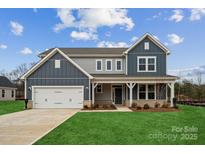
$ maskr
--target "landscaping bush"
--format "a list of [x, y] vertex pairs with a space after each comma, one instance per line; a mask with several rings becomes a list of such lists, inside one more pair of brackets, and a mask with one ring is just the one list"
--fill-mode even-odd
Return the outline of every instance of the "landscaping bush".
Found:
[[164, 108], [168, 108], [169, 106], [169, 104], [165, 102], [164, 102], [162, 106], [160, 107]]
[[137, 106], [136, 108], [137, 110], [141, 110], [143, 108], [141, 106]]
[[95, 108], [99, 108], [99, 104], [94, 104], [93, 108], [94, 107]]
[[116, 106], [113, 104], [112, 104], [109, 106], [113, 109], [116, 109]]
[[88, 106], [86, 105], [82, 106], [85, 108], [83, 109], [88, 109]]
[[146, 105], [145, 103], [143, 108], [145, 109], [149, 109], [151, 107], [147, 104]]
[[132, 108], [137, 108], [137, 103], [132, 103]]
[[160, 103], [156, 102], [154, 106], [156, 107], [154, 108], [159, 108], [160, 107]]

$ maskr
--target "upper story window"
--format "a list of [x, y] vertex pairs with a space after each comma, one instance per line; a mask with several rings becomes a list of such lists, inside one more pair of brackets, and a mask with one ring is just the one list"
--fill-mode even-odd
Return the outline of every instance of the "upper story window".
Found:
[[138, 66], [138, 72], [156, 72], [156, 57], [138, 57], [138, 63], [137, 68]]
[[102, 84], [98, 84], [96, 88], [96, 93], [103, 93], [103, 89]]
[[116, 60], [115, 66], [116, 70], [115, 68], [116, 71], [121, 71], [122, 69], [122, 60], [120, 59], [118, 60]]
[[144, 50], [149, 50], [149, 42], [144, 42]]
[[103, 60], [100, 59], [96, 60], [96, 71], [102, 71], [102, 61]]
[[2, 90], [2, 98], [6, 97], [5, 96], [5, 90]]
[[59, 60], [55, 60], [55, 68], [60, 68], [61, 64], [61, 61]]
[[111, 71], [112, 69], [112, 60], [106, 60], [106, 71]]

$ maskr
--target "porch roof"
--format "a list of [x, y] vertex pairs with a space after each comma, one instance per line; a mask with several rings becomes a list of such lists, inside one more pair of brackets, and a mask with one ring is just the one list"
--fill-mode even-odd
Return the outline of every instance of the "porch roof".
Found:
[[131, 82], [140, 83], [168, 83], [173, 82], [178, 79], [178, 77], [170, 75], [162, 76], [143, 77], [141, 76], [130, 76], [123, 74], [92, 74], [93, 78], [94, 77], [92, 81], [98, 83], [127, 83]]

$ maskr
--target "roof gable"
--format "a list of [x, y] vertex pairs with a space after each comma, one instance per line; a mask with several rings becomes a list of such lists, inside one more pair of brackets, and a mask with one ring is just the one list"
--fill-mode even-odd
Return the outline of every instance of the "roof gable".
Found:
[[57, 48], [54, 49], [46, 56], [35, 65], [27, 72], [21, 77], [21, 79], [25, 79], [26, 78], [30, 75], [42, 65], [55, 54], [58, 52], [59, 53], [64, 57], [76, 67], [87, 76], [91, 79], [93, 78], [92, 76], [83, 69], [71, 59], [59, 49]]
[[129, 52], [139, 44], [146, 38], [149, 38], [150, 42], [151, 41], [160, 48], [167, 54], [169, 54], [170, 53], [168, 48], [165, 46], [158, 40], [152, 35], [148, 33], [147, 33], [144, 35], [139, 39], [129, 48], [124, 52], [124, 54], [128, 54], [128, 52]]
[[14, 88], [15, 87], [13, 83], [7, 78], [3, 76], [0, 76], [0, 87], [7, 87]]

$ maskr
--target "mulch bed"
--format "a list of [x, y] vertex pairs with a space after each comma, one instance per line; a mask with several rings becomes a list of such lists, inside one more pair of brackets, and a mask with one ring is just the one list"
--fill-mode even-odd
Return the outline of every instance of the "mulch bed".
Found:
[[118, 109], [114, 106], [105, 108], [101, 107], [96, 107], [86, 108], [80, 109], [83, 110], [116, 110]]
[[134, 112], [176, 112], [181, 111], [179, 109], [175, 108], [157, 108], [143, 109], [129, 108]]

